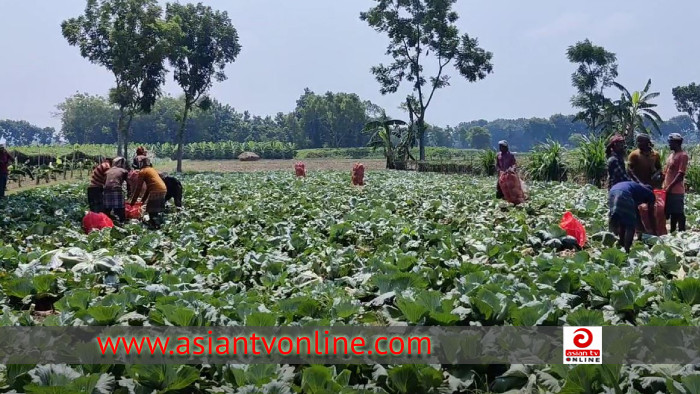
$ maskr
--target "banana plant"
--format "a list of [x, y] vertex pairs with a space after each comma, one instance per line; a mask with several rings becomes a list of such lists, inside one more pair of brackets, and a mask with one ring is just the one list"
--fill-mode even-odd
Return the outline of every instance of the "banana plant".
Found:
[[613, 103], [610, 109], [612, 117], [617, 119], [619, 127], [624, 133], [628, 146], [632, 146], [634, 141], [634, 134], [636, 130], [649, 135], [652, 131], [647, 125], [648, 123], [651, 127], [657, 134], [661, 133], [659, 124], [662, 123], [662, 119], [653, 108], [658, 106], [650, 101], [659, 96], [658, 92], [649, 92], [651, 85], [651, 79], [649, 79], [643, 90], [631, 92], [621, 84], [615, 82], [612, 84], [622, 92], [621, 98]]
[[375, 149], [381, 147], [386, 158], [386, 169], [395, 169], [395, 146], [392, 137], [400, 137], [401, 135], [399, 131], [397, 131], [398, 126], [406, 125], [405, 121], [394, 119], [388, 119], [384, 113], [382, 119], [369, 122], [366, 124], [363, 130], [364, 133], [372, 133], [368, 146], [372, 147]]

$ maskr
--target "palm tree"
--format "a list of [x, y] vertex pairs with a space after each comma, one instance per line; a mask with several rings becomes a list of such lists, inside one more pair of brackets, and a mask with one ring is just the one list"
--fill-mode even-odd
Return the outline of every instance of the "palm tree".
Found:
[[401, 132], [399, 131], [397, 126], [402, 126], [407, 124], [404, 121], [395, 119], [389, 119], [384, 112], [381, 119], [368, 122], [363, 129], [363, 132], [368, 133], [373, 133], [367, 145], [375, 148], [382, 148], [387, 161], [386, 162], [386, 169], [395, 169], [395, 153], [394, 138], [401, 138]]
[[643, 90], [630, 93], [625, 87], [616, 82], [612, 83], [623, 93], [619, 101], [618, 99], [611, 108], [614, 116], [618, 118], [620, 128], [623, 130], [624, 136], [629, 147], [633, 145], [635, 131], [639, 131], [649, 135], [651, 130], [647, 127], [647, 124], [651, 125], [656, 132], [660, 134], [659, 124], [663, 121], [654, 109], [658, 105], [649, 102], [661, 94], [657, 92], [649, 93], [651, 82], [650, 78]]

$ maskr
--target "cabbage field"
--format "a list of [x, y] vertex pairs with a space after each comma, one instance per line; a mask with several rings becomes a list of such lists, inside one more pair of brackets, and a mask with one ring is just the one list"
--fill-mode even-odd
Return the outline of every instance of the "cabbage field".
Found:
[[[137, 222], [85, 236], [79, 226], [86, 209], [83, 185], [49, 187], [21, 193], [3, 202], [0, 238], [0, 325], [172, 325], [176, 326], [359, 325], [698, 325], [700, 321], [700, 233], [694, 232], [636, 242], [629, 256], [614, 246], [614, 237], [606, 231], [607, 200], [604, 190], [563, 183], [529, 183], [530, 200], [517, 208], [495, 199], [495, 179], [417, 173], [368, 172], [364, 188], [351, 187], [349, 173], [319, 171], [300, 181], [290, 172], [188, 175], [182, 178], [185, 189], [185, 211], [170, 214], [162, 230], [153, 233]], [[252, 365], [144, 366], [95, 365], [47, 366], [4, 366], [0, 371], [0, 389], [15, 392], [228, 393], [404, 393], [503, 392], [523, 389], [527, 392], [696, 393], [700, 384], [700, 367], [675, 365], [653, 366], [472, 365], [296, 366]], [[557, 226], [567, 209], [585, 223], [590, 243], [579, 251]], [[698, 230], [699, 197], [688, 195], [689, 228]]]

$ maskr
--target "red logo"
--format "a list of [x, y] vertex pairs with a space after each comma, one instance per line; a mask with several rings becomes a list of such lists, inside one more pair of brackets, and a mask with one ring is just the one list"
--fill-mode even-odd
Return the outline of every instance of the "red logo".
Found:
[[574, 345], [580, 348], [585, 348], [592, 344], [593, 339], [593, 335], [590, 330], [585, 328], [581, 328], [574, 331], [574, 333], [583, 332], [580, 334], [575, 335], [573, 341]]

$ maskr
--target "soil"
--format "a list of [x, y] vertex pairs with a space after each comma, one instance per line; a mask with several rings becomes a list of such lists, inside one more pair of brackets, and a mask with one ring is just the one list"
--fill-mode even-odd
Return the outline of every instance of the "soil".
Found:
[[[251, 162], [247, 162], [236, 160], [196, 161], [183, 160], [183, 172], [248, 172], [271, 171], [285, 171], [294, 172], [294, 165], [301, 160], [291, 159], [293, 160], [262, 160]], [[354, 164], [360, 162], [364, 164], [366, 170], [385, 170], [386, 161], [382, 159], [368, 159], [364, 160], [348, 159], [306, 159], [301, 161], [305, 162], [307, 175], [312, 172], [328, 170], [337, 171], [346, 171], [350, 174]], [[15, 182], [8, 183], [6, 194], [10, 195], [15, 193], [40, 187], [76, 182], [88, 179], [88, 173], [84, 172], [82, 178], [76, 173], [74, 178], [63, 179], [59, 176], [57, 180], [47, 183], [43, 181], [37, 186], [33, 180], [26, 180], [20, 189]], [[174, 173], [176, 168], [176, 161], [167, 160], [154, 163], [154, 167], [161, 172]]]

